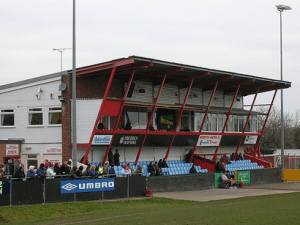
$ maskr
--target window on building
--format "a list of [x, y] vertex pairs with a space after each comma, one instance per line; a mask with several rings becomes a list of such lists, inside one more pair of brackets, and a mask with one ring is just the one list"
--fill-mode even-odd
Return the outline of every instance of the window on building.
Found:
[[43, 115], [42, 108], [30, 108], [29, 111], [29, 125], [43, 125]]
[[[148, 120], [147, 112], [147, 108], [138, 108], [133, 107], [125, 109], [127, 110], [128, 119], [129, 118], [131, 122], [132, 129], [146, 129], [147, 124]], [[127, 116], [125, 116], [125, 125], [127, 121]]]
[[29, 169], [29, 166], [35, 166], [35, 170], [36, 169], [38, 168], [38, 164], [37, 155], [28, 155], [27, 158], [27, 169]]
[[8, 109], [4, 110], [1, 110], [1, 126], [13, 126], [15, 125], [14, 120], [14, 110], [12, 109]]
[[62, 108], [60, 107], [56, 107], [52, 108], [49, 108], [49, 119], [48, 121], [49, 125], [62, 124], [61, 118], [62, 116]]
[[180, 123], [180, 130], [183, 131], [195, 131], [194, 126], [195, 121], [194, 112], [192, 111], [183, 111], [183, 112]]

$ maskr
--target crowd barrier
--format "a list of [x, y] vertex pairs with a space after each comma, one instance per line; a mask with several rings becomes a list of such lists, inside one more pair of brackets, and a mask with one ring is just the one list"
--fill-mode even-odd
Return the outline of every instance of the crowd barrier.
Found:
[[[0, 206], [30, 204], [53, 203], [79, 201], [102, 200], [145, 196], [146, 192], [146, 176], [138, 176], [118, 177], [114, 178], [114, 190], [110, 191], [101, 191], [78, 193], [73, 193], [61, 194], [61, 181], [75, 181], [69, 176], [65, 175], [51, 179], [46, 179], [46, 178], [31, 180], [16, 179], [9, 177], [9, 179], [2, 179], [0, 182], [9, 182], [9, 194], [0, 193]], [[88, 178], [84, 180], [95, 181], [104, 179], [96, 179]], [[75, 180], [83, 180], [82, 178]]]

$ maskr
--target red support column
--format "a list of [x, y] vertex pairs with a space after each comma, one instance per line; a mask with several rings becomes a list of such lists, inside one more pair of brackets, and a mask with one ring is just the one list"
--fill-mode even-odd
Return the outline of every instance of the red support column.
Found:
[[192, 153], [189, 160], [189, 162], [190, 164], [192, 160], [194, 155], [195, 149], [196, 151], [197, 144], [199, 140], [201, 133], [202, 130], [209, 110], [213, 97], [216, 91], [218, 84], [218, 80], [215, 84], [214, 88], [211, 95], [210, 99], [207, 106], [206, 110], [201, 126], [199, 130], [198, 137], [195, 145], [192, 151]]
[[86, 152], [84, 158], [83, 163], [84, 165], [86, 161], [91, 147], [92, 142], [95, 132], [96, 129], [100, 118], [104, 103], [105, 103], [107, 96], [109, 92], [110, 87], [112, 83], [116, 69], [116, 67], [113, 67], [108, 83], [108, 84], [105, 91], [103, 98], [102, 103], [99, 110], [96, 121], [95, 122], [93, 130], [91, 135], [90, 140], [88, 144]]
[[174, 129], [174, 133], [172, 139], [172, 140], [165, 156], [166, 160], [167, 159], [171, 148], [174, 140], [175, 138], [176, 132], [180, 122], [184, 109], [186, 102], [192, 86], [194, 79], [193, 77], [191, 80], [185, 96], [181, 110], [177, 121]]
[[145, 139], [146, 141], [147, 134], [149, 131], [150, 124], [152, 120], [158, 101], [160, 95], [166, 78], [167, 74], [165, 74], [162, 79], [160, 87], [158, 91], [157, 98], [156, 96], [155, 102], [153, 106], [152, 111], [148, 120], [147, 126], [146, 129], [146, 133], [143, 140], [142, 144], [139, 149], [134, 165], [136, 166], [141, 153], [142, 149], [144, 145]]
[[133, 70], [130, 77], [128, 82], [127, 85], [123, 98], [123, 102], [119, 112], [117, 118], [115, 125], [113, 129], [113, 133], [111, 141], [105, 153], [105, 155], [103, 159], [102, 165], [104, 165], [104, 164], [106, 160], [113, 141], [118, 124], [123, 110], [127, 97], [132, 81], [135, 73], [135, 70]]
[[240, 83], [237, 87], [237, 88], [232, 101], [228, 114], [226, 118], [226, 120], [223, 127], [221, 137], [219, 144], [216, 149], [214, 154], [213, 159], [213, 160], [211, 161], [216, 162], [217, 158], [218, 149], [219, 149], [222, 139], [224, 135], [225, 130], [230, 116], [231, 114], [232, 109], [235, 101], [237, 97], [240, 86]]
[[234, 160], [235, 160], [239, 149], [243, 139], [245, 131], [247, 127], [251, 114], [256, 98], [258, 93], [260, 89], [261, 88], [258, 88], [254, 97], [249, 113], [245, 124], [242, 132], [241, 139], [239, 145], [238, 145], [234, 156]]
[[268, 118], [272, 107], [277, 93], [277, 90], [275, 90], [271, 103], [271, 104], [268, 111], [266, 118], [264, 122], [264, 124], [261, 131], [261, 134], [259, 142], [260, 142], [261, 138], [265, 128], [267, 121]]

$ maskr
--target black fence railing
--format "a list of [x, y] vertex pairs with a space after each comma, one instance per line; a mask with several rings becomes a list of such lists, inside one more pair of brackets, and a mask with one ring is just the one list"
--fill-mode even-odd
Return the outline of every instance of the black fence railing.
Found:
[[59, 175], [52, 178], [41, 178], [28, 180], [28, 178], [20, 179], [10, 177], [12, 176], [3, 177], [0, 181], [0, 188], [4, 188], [3, 183], [9, 183], [9, 194], [0, 191], [0, 206], [13, 205], [34, 204], [79, 201], [102, 200], [145, 196], [146, 190], [147, 176], [138, 176], [118, 177], [118, 173], [117, 176], [114, 180], [114, 190], [110, 191], [100, 191], [77, 193], [73, 193], [61, 194], [61, 181], [88, 180], [94, 181], [97, 180], [101, 181], [102, 179], [111, 178], [111, 177], [96, 178], [88, 177], [79, 177], [78, 179], [74, 179], [71, 175]]

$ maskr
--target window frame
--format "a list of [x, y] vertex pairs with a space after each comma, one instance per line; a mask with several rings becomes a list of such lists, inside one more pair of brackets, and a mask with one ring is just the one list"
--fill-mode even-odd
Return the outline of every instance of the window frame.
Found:
[[[27, 113], [28, 111], [28, 127], [44, 127], [44, 112], [42, 107], [29, 107]], [[30, 114], [42, 114], [42, 124], [39, 124], [33, 125], [29, 123], [30, 121]], [[42, 109], [39, 111], [29, 111], [32, 109]]]
[[[12, 128], [16, 126], [15, 123], [15, 110], [13, 109], [0, 109], [0, 127], [3, 128]], [[2, 115], [13, 115], [13, 119], [14, 125], [2, 125]], [[8, 110], [12, 110], [12, 112], [4, 112], [2, 111], [6, 111]]]
[[[47, 117], [48, 121], [47, 122], [47, 126], [53, 127], [62, 126], [62, 122], [59, 124], [51, 124], [50, 121], [51, 121], [50, 118], [50, 113], [61, 113], [60, 118], [62, 121], [62, 107], [60, 106], [50, 106], [52, 107], [48, 107]], [[51, 111], [49, 110], [54, 108], [60, 108], [60, 110], [51, 110]]]

